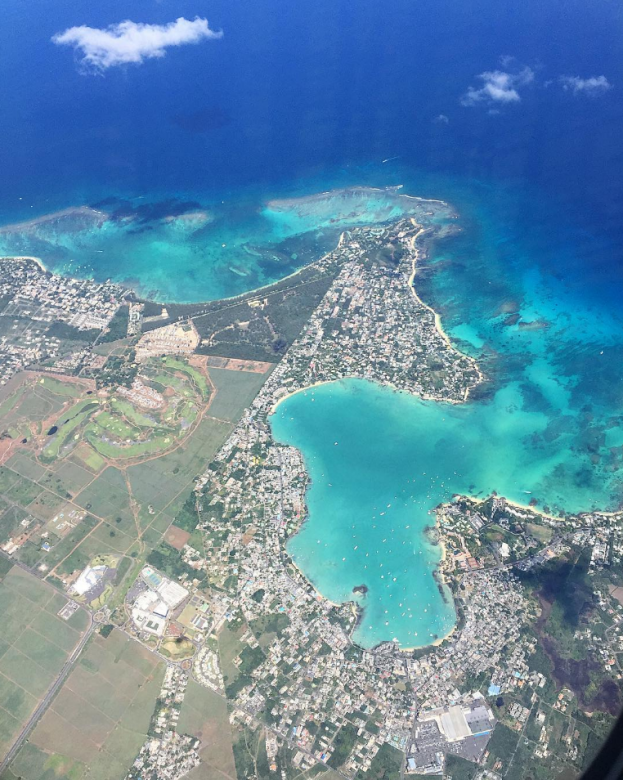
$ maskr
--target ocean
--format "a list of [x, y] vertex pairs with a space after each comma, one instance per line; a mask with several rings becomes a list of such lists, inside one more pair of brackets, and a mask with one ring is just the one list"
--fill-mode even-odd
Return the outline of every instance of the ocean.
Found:
[[[386, 458], [408, 460], [395, 485], [378, 482], [382, 495], [403, 496], [396, 518], [411, 558], [395, 566], [419, 629], [408, 628], [381, 587], [371, 586], [359, 637], [364, 644], [395, 636], [409, 645], [444, 632], [453, 618], [430, 576], [438, 553], [421, 533], [432, 503], [458, 490], [484, 495], [493, 488], [516, 499], [528, 490], [544, 505], [574, 510], [621, 506], [623, 367], [623, 157], [619, 130], [623, 124], [623, 9], [609, 0], [532, 0], [519, 4], [505, 0], [386, 0], [318, 0], [309, 3], [173, 0], [99, 0], [79, 5], [73, 0], [5, 0], [0, 7], [0, 26], [9, 31], [0, 50], [0, 225], [19, 222], [69, 207], [89, 204], [142, 216], [130, 226], [121, 220], [98, 231], [56, 224], [43, 235], [0, 233], [0, 250], [38, 253], [51, 269], [123, 281], [162, 300], [196, 300], [232, 295], [282, 277], [331, 244], [336, 231], [329, 215], [316, 225], [274, 215], [267, 202], [341, 187], [402, 185], [405, 193], [449, 200], [460, 216], [461, 234], [437, 243], [415, 280], [420, 295], [441, 314], [445, 329], [460, 347], [479, 358], [493, 383], [491, 394], [480, 402], [450, 410], [350, 383], [316, 392], [315, 408], [363, 453], [365, 431], [383, 432]], [[90, 76], [81, 72], [70, 49], [50, 43], [52, 35], [74, 24], [101, 27], [126, 19], [160, 24], [200, 14], [225, 33], [223, 39], [168, 50], [164, 57]], [[310, 520], [292, 543], [292, 552], [322, 592], [345, 598], [364, 571], [340, 565], [342, 557], [352, 561], [347, 519], [340, 525], [338, 510], [325, 513], [320, 481], [310, 491]], [[500, 69], [511, 74], [519, 99], [461, 105], [469, 87], [482, 89], [480, 74]], [[313, 468], [322, 448], [302, 395], [282, 407], [300, 419], [292, 431]], [[575, 90], [560, 78], [603, 76], [612, 87], [596, 94]], [[163, 221], [163, 213], [209, 214], [198, 233], [183, 220]], [[356, 419], [365, 412], [368, 425], [359, 432], [336, 409], [345, 403]], [[407, 419], [413, 440], [395, 439], [394, 419]], [[435, 475], [435, 483], [420, 480], [420, 471]], [[371, 510], [356, 522], [371, 523]]]

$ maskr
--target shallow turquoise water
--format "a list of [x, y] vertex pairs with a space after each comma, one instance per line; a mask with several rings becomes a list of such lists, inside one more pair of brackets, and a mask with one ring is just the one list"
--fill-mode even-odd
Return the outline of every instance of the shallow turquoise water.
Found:
[[[240, 191], [233, 200], [213, 202], [203, 209], [204, 198], [162, 196], [164, 200], [137, 198], [112, 198], [103, 206], [95, 204], [99, 211], [110, 215], [105, 222], [81, 213], [0, 232], [0, 255], [31, 255], [41, 258], [47, 268], [59, 273], [93, 278], [99, 281], [110, 279], [133, 288], [143, 296], [163, 301], [192, 302], [230, 297], [277, 281], [333, 248], [345, 228], [398, 218], [411, 212], [415, 203], [392, 190], [379, 191], [343, 198], [339, 193], [309, 201], [281, 201], [275, 206], [266, 196]], [[191, 215], [196, 212], [207, 216], [199, 221], [165, 214], [184, 208]], [[317, 190], [309, 183], [298, 190], [297, 197]], [[326, 188], [327, 180], [314, 184], [321, 191]]]
[[446, 191], [440, 186], [440, 197], [452, 197], [461, 214], [462, 234], [438, 243], [414, 281], [420, 294], [440, 312], [445, 329], [457, 345], [478, 358], [490, 382], [485, 394], [462, 406], [426, 402], [359, 380], [350, 380], [309, 390], [283, 402], [271, 420], [276, 438], [301, 448], [314, 481], [308, 493], [310, 518], [288, 546], [298, 564], [324, 595], [336, 601], [351, 600], [353, 586], [364, 584], [370, 589], [365, 597], [356, 596], [366, 611], [355, 636], [366, 647], [395, 637], [404, 646], [424, 645], [447, 632], [454, 622], [454, 609], [441, 595], [432, 574], [440, 552], [429, 544], [423, 531], [433, 520], [431, 509], [458, 493], [486, 496], [494, 491], [523, 503], [537, 498], [539, 507], [572, 512], [621, 507], [623, 498], [623, 327], [618, 300], [619, 280], [608, 264], [613, 249], [595, 237], [582, 236], [549, 205], [496, 193], [496, 205], [482, 198], [466, 205], [463, 190]]
[[325, 596], [338, 603], [351, 599], [353, 587], [364, 584], [369, 588], [366, 597], [356, 596], [366, 611], [355, 637], [366, 647], [395, 638], [405, 647], [424, 645], [448, 632], [455, 622], [451, 599], [443, 598], [432, 575], [440, 550], [429, 543], [423, 530], [435, 522], [430, 510], [456, 493], [488, 495], [494, 490], [524, 504], [534, 496], [550, 507], [578, 511], [596, 505], [611, 505], [610, 480], [602, 473], [601, 490], [576, 476], [579, 464], [573, 452], [544, 437], [552, 421], [549, 415], [526, 404], [521, 386], [514, 382], [499, 391], [490, 403], [470, 403], [459, 406], [421, 400], [366, 381], [351, 379], [297, 393], [279, 405], [271, 421], [276, 439], [301, 449], [313, 481], [308, 493], [310, 517], [288, 546], [296, 562]]
[[[354, 585], [368, 585], [365, 618], [356, 635], [365, 646], [396, 637], [405, 646], [424, 644], [448, 631], [454, 620], [452, 605], [443, 599], [431, 574], [439, 555], [422, 534], [433, 507], [458, 492], [485, 495], [494, 490], [522, 502], [537, 497], [540, 506], [571, 511], [620, 506], [623, 495], [623, 325], [620, 308], [621, 275], [611, 260], [616, 250], [602, 235], [579, 230], [571, 215], [561, 215], [552, 202], [513, 187], [396, 172], [379, 180], [378, 170], [363, 168], [332, 180], [312, 181], [287, 195], [304, 195], [340, 184], [405, 184], [404, 192], [446, 199], [459, 210], [462, 234], [437, 243], [415, 278], [419, 294], [441, 314], [444, 326], [456, 344], [478, 358], [491, 382], [487, 395], [463, 407], [428, 404], [378, 388], [349, 383], [315, 390], [315, 402], [303, 395], [288, 400], [274, 419], [276, 435], [301, 447], [315, 480], [309, 496], [311, 515], [302, 532], [291, 541], [291, 552], [322, 593], [335, 600], [351, 599]], [[0, 237], [0, 253], [38, 254], [55, 270], [131, 282], [139, 291], [174, 300], [197, 300], [233, 295], [283, 277], [333, 245], [340, 229], [408, 214], [409, 202], [386, 193], [350, 202], [330, 197], [307, 206], [291, 202], [277, 210], [266, 207], [267, 196], [240, 197], [208, 208], [214, 219], [200, 229], [189, 228], [182, 220], [108, 223], [102, 229], [67, 223]], [[325, 464], [333, 477], [323, 491]], [[375, 547], [373, 551], [356, 542], [362, 537]], [[376, 463], [372, 480], [368, 463]]]

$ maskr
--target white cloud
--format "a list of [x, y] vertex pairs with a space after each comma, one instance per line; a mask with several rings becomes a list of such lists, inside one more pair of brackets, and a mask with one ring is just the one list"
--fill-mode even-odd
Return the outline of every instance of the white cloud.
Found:
[[198, 43], [203, 40], [218, 38], [222, 37], [222, 32], [215, 32], [209, 28], [207, 19], [198, 17], [191, 21], [182, 17], [166, 25], [157, 25], [137, 23], [127, 20], [103, 29], [81, 26], [73, 27], [53, 36], [52, 40], [55, 44], [72, 46], [79, 53], [81, 65], [90, 71], [101, 72], [110, 67], [133, 63], [139, 64], [147, 59], [164, 57], [167, 47]]
[[514, 72], [503, 71], [499, 70], [482, 72], [478, 77], [482, 83], [481, 87], [470, 86], [462, 97], [460, 102], [464, 106], [473, 106], [479, 104], [489, 105], [494, 104], [507, 104], [520, 102], [521, 98], [518, 88], [534, 81], [534, 71], [529, 67], [525, 66], [521, 70]]
[[570, 91], [574, 94], [582, 94], [594, 97], [601, 95], [611, 89], [612, 85], [604, 75], [585, 78], [566, 76], [559, 77], [564, 90]]

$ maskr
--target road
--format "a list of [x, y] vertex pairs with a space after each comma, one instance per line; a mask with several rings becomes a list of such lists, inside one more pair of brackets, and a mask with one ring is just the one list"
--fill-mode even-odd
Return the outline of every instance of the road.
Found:
[[90, 615], [90, 625], [60, 671], [55, 680], [48, 690], [45, 696], [19, 734], [0, 765], [0, 777], [15, 756], [35, 725], [45, 712], [52, 701], [58, 690], [65, 680], [88, 640], [97, 626]]

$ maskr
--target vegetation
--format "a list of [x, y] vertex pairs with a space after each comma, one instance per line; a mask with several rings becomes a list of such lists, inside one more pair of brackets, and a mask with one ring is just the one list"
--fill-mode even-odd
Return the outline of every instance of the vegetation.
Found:
[[128, 305], [121, 305], [110, 322], [107, 329], [102, 335], [99, 340], [100, 343], [110, 342], [125, 338], [126, 339], [129, 319], [129, 309]]
[[265, 658], [264, 654], [259, 647], [252, 648], [246, 645], [240, 655], [240, 661], [239, 668], [241, 675], [249, 675], [264, 662]]
[[250, 626], [257, 638], [266, 633], [281, 634], [290, 623], [289, 617], [284, 613], [274, 613], [259, 617], [250, 622]]
[[333, 751], [327, 763], [333, 768], [337, 769], [342, 766], [352, 751], [357, 740], [357, 728], [350, 724], [346, 724], [340, 729], [333, 742]]
[[265, 733], [262, 727], [253, 730], [242, 726], [233, 745], [233, 749], [237, 778], [257, 778], [257, 780], [268, 780], [275, 775], [270, 774], [265, 746]]
[[103, 367], [97, 375], [97, 381], [98, 387], [112, 387], [119, 386], [130, 387], [137, 375], [138, 371], [138, 365], [135, 361], [135, 352], [132, 348], [120, 356], [111, 355], [108, 359]]
[[[231, 299], [198, 304], [166, 304], [170, 319], [144, 324], [145, 330], [175, 321], [182, 317], [191, 317], [202, 339], [199, 353], [245, 359], [277, 362], [299, 333], [312, 312], [317, 306], [331, 284], [338, 269], [320, 271], [313, 265], [301, 269], [298, 273], [277, 283], [241, 296], [232, 304]], [[326, 237], [326, 252], [337, 244], [338, 231]], [[318, 246], [309, 255], [309, 262], [318, 256]], [[298, 264], [303, 264], [302, 254], [299, 250]], [[260, 302], [262, 307], [248, 305]], [[275, 254], [279, 251], [274, 248], [270, 254]]]
[[180, 511], [176, 514], [174, 523], [176, 527], [180, 528], [185, 531], [192, 533], [195, 529], [199, 521], [199, 517], [196, 505], [196, 496], [193, 490], [184, 503]]
[[401, 776], [401, 771], [404, 758], [400, 751], [386, 743], [381, 746], [381, 747], [374, 758], [368, 771], [364, 773], [365, 772], [359, 771], [354, 780], [400, 780]]
[[59, 339], [63, 341], [73, 341], [94, 342], [101, 332], [97, 329], [81, 330], [61, 321], [56, 321], [51, 324], [46, 333], [46, 337]]
[[159, 570], [171, 578], [176, 579], [184, 578], [201, 580], [205, 577], [204, 573], [194, 569], [184, 562], [179, 551], [169, 545], [165, 542], [161, 542], [157, 548], [151, 551], [147, 557], [147, 563]]
[[513, 754], [518, 742], [518, 734], [502, 723], [498, 723], [495, 727], [494, 731], [488, 746], [489, 752], [503, 761], [507, 761], [509, 756]]
[[478, 772], [478, 766], [475, 764], [459, 756], [448, 754], [446, 761], [446, 774], [452, 778], [452, 780], [472, 780]]

